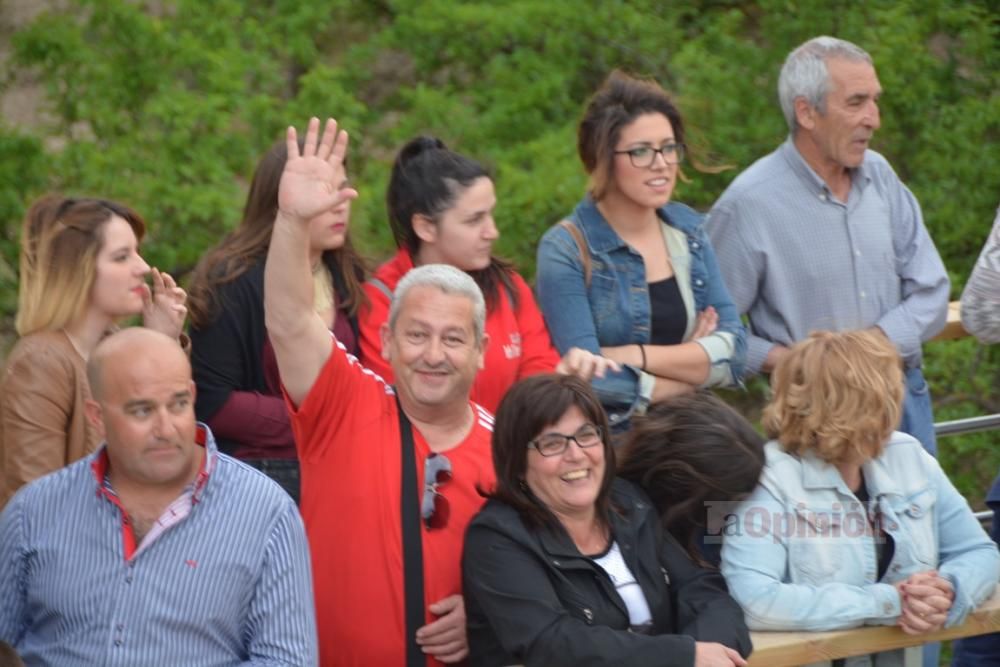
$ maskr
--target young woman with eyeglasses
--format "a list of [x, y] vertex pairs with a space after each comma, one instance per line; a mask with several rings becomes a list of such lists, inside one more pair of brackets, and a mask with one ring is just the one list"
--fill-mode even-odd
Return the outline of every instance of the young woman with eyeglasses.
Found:
[[140, 215], [121, 203], [95, 198], [69, 198], [49, 194], [36, 201], [26, 214], [21, 237], [19, 296], [15, 327], [20, 337], [8, 357], [0, 383], [0, 508], [22, 485], [80, 459], [96, 449], [102, 439], [97, 428], [86, 419], [84, 405], [91, 397], [85, 364], [95, 346], [124, 318], [142, 314], [144, 325], [174, 338], [181, 338], [186, 311], [186, 294], [169, 275], [150, 268], [138, 251], [147, 226]]
[[553, 341], [560, 351], [576, 346], [625, 364], [623, 369], [593, 383], [616, 433], [626, 429], [632, 414], [641, 414], [649, 403], [706, 386], [736, 385], [740, 380], [745, 352], [745, 333], [717, 266], [714, 253], [702, 226], [702, 215], [685, 205], [671, 201], [686, 150], [684, 126], [678, 109], [659, 84], [614, 71], [591, 99], [578, 128], [578, 152], [590, 178], [589, 192], [567, 219], [551, 228], [541, 240], [537, 255], [537, 289], [539, 302]]
[[741, 609], [729, 595], [721, 573], [696, 566], [675, 539], [662, 531], [655, 506], [636, 485], [615, 477], [615, 453], [608, 437], [607, 417], [589, 384], [575, 377], [543, 374], [519, 382], [506, 394], [498, 410], [492, 444], [497, 489], [466, 531], [463, 561], [463, 583], [471, 665], [619, 665], [673, 667], [741, 667], [751, 647]]

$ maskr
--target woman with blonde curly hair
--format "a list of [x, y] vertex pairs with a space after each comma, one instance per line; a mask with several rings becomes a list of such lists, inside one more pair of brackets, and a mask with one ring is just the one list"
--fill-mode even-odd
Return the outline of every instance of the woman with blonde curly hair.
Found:
[[[737, 601], [743, 606], [751, 630], [827, 630], [866, 625], [896, 625], [909, 634], [924, 634], [961, 623], [969, 611], [992, 594], [1000, 571], [1000, 555], [938, 464], [913, 437], [893, 430], [899, 419], [904, 391], [901, 359], [889, 340], [874, 330], [837, 333], [816, 331], [793, 348], [772, 375], [773, 398], [764, 413], [763, 424], [771, 441], [765, 445], [766, 461], [758, 489], [727, 518], [721, 568]], [[900, 664], [898, 651], [849, 659], [848, 666]]]

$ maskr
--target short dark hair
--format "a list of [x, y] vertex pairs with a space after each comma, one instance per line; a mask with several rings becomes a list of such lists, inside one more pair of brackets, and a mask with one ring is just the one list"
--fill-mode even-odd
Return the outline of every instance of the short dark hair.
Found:
[[764, 464], [764, 439], [741, 415], [712, 393], [705, 391], [676, 397], [652, 405], [644, 416], [634, 418], [631, 431], [625, 435], [620, 454], [619, 476], [640, 486], [650, 497], [660, 515], [662, 524], [684, 547], [695, 562], [707, 564], [698, 547], [698, 538], [706, 523], [707, 501], [725, 502], [738, 500], [756, 487]]
[[578, 153], [583, 164], [590, 177], [590, 194], [597, 202], [604, 197], [614, 171], [614, 151], [622, 130], [639, 116], [650, 113], [661, 113], [671, 122], [677, 144], [685, 145], [685, 132], [680, 112], [666, 91], [654, 80], [637, 78], [619, 70], [614, 69], [590, 99], [578, 127]]
[[504, 396], [497, 411], [492, 440], [493, 460], [497, 481], [495, 489], [489, 496], [515, 508], [528, 525], [538, 526], [558, 526], [558, 519], [527, 487], [524, 480], [527, 467], [528, 443], [542, 433], [544, 428], [555, 423], [573, 406], [578, 407], [587, 420], [602, 430], [605, 461], [605, 472], [595, 504], [596, 516], [599, 521], [606, 523], [610, 506], [610, 493], [614, 475], [614, 453], [609, 434], [607, 416], [598, 399], [588, 383], [574, 376], [553, 374], [535, 375], [520, 381], [512, 386]]

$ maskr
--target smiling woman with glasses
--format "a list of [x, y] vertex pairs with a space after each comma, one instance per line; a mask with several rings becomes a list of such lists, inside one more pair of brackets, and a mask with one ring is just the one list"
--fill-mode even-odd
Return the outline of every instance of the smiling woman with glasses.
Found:
[[614, 71], [588, 104], [578, 129], [578, 152], [590, 178], [589, 192], [568, 218], [548, 230], [538, 247], [536, 280], [539, 302], [554, 343], [560, 351], [576, 346], [625, 364], [623, 369], [593, 383], [617, 433], [626, 430], [633, 415], [642, 414], [651, 402], [694, 391], [697, 387], [739, 384], [745, 353], [745, 333], [718, 268], [699, 213], [671, 199], [686, 155], [685, 130], [678, 108], [658, 84]]
[[654, 506], [636, 486], [614, 477], [614, 451], [607, 436], [607, 417], [588, 383], [574, 377], [548, 374], [531, 377], [513, 386], [499, 405], [492, 441], [497, 483], [490, 499], [468, 528], [463, 555], [463, 581], [471, 665], [546, 665], [613, 664], [675, 666], [741, 666], [751, 647], [743, 617], [719, 573], [699, 568], [673, 538], [662, 532]]

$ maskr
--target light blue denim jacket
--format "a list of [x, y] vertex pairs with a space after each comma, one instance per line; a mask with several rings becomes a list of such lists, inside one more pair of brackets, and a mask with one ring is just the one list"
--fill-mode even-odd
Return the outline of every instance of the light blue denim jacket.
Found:
[[[582, 233], [591, 261], [590, 285], [586, 284], [578, 246], [569, 231], [557, 224], [547, 231], [538, 246], [536, 284], [538, 300], [554, 343], [561, 355], [574, 346], [599, 354], [601, 346], [614, 346], [648, 342], [650, 334], [650, 304], [643, 257], [614, 232], [589, 196], [578, 204], [570, 219]], [[680, 203], [670, 203], [657, 211], [662, 221], [685, 235], [690, 262], [690, 282], [696, 313], [712, 305], [719, 317], [717, 331], [732, 334], [734, 339], [733, 352], [728, 358], [713, 359], [713, 365], [726, 368], [721, 384], [738, 385], [743, 372], [746, 344], [746, 333], [724, 283], [712, 248], [702, 225], [703, 215]], [[622, 371], [594, 380], [593, 385], [609, 415], [613, 431], [624, 431], [632, 414], [643, 412], [648, 402], [641, 389], [643, 372], [627, 365]]]
[[[862, 470], [870, 498], [883, 528], [895, 541], [895, 550], [884, 577], [878, 582], [874, 533], [868, 526], [865, 510], [845, 484], [837, 469], [809, 453], [799, 457], [785, 453], [775, 440], [766, 444], [766, 464], [757, 490], [710, 532], [723, 534], [722, 571], [734, 597], [744, 609], [748, 626], [754, 630], [784, 630], [817, 631], [896, 623], [901, 612], [901, 599], [892, 584], [919, 572], [935, 569], [952, 584], [956, 597], [946, 620], [946, 628], [962, 622], [968, 613], [992, 594], [1000, 574], [1000, 554], [937, 462], [910, 436], [896, 431], [879, 457], [864, 464]], [[879, 654], [877, 665], [896, 664], [899, 654]], [[873, 664], [867, 655], [847, 662], [852, 666]]]

